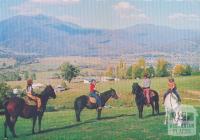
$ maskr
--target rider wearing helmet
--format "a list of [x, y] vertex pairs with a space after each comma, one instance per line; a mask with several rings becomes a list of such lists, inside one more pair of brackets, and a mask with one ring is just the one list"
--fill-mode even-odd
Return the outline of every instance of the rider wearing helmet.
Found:
[[26, 92], [27, 96], [34, 101], [38, 102], [37, 103], [37, 110], [40, 111], [41, 107], [41, 99], [34, 94], [32, 86], [33, 82], [32, 78], [31, 80], [30, 78], [28, 81], [27, 79], [27, 83]]
[[150, 103], [150, 89], [151, 81], [147, 74], [144, 75], [143, 84], [143, 88], [144, 94], [147, 99], [147, 105], [151, 104]]
[[178, 92], [177, 91], [176, 83], [175, 82], [174, 78], [169, 78], [168, 83], [168, 90], [164, 95], [163, 99], [163, 103], [164, 103], [166, 96], [170, 93], [174, 93], [177, 97], [179, 102], [181, 102], [181, 100]]
[[100, 97], [97, 95], [97, 92], [95, 88], [96, 86], [96, 80], [94, 79], [92, 79], [90, 85], [90, 96], [95, 98], [97, 102], [98, 108], [99, 109], [101, 109], [102, 108], [101, 101]]

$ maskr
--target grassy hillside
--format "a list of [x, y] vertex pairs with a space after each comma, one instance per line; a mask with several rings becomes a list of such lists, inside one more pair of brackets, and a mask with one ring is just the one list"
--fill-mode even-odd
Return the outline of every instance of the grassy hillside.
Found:
[[[110, 88], [114, 88], [120, 96], [120, 100], [111, 100], [107, 103], [114, 108], [104, 109], [102, 113], [102, 120], [98, 121], [96, 119], [96, 110], [84, 110], [81, 115], [82, 122], [78, 123], [75, 121], [74, 110], [72, 110], [73, 106], [73, 102], [75, 98], [83, 94], [87, 94], [88, 90], [88, 85], [81, 83], [73, 83], [69, 84], [70, 90], [63, 93], [58, 93], [56, 99], [49, 102], [47, 106], [52, 106], [59, 110], [63, 110], [64, 111], [50, 112], [46, 113], [44, 117], [42, 128], [42, 133], [35, 135], [31, 135], [31, 120], [25, 120], [20, 118], [17, 123], [16, 127], [17, 133], [19, 136], [18, 140], [24, 140], [28, 139], [33, 140], [39, 139], [46, 140], [52, 139], [53, 140], [81, 140], [79, 139], [88, 140], [153, 140], [151, 139], [158, 140], [196, 140], [200, 139], [199, 135], [200, 129], [199, 125], [200, 117], [198, 117], [197, 122], [197, 135], [192, 137], [173, 137], [167, 135], [167, 126], [163, 125], [164, 117], [164, 113], [163, 106], [164, 105], [160, 104], [161, 108], [161, 116], [151, 116], [151, 108], [145, 107], [144, 114], [144, 118], [140, 120], [138, 118], [138, 114], [133, 97], [131, 93], [131, 86], [133, 82], [132, 80], [125, 80], [117, 82], [112, 82], [98, 83], [97, 86], [99, 91], [103, 91]], [[195, 106], [200, 115], [200, 111], [199, 100], [191, 100], [194, 99], [199, 99], [200, 93], [200, 76], [194, 76], [190, 77], [177, 77], [176, 79], [177, 85], [181, 95], [184, 104], [189, 104]], [[163, 94], [167, 87], [167, 78], [153, 78], [152, 81], [152, 87], [159, 92], [161, 99]], [[4, 118], [0, 116], [0, 137], [3, 138], [3, 122]], [[10, 86], [15, 86], [16, 84], [23, 85], [25, 84], [25, 81], [19, 83], [13, 82], [9, 82]], [[61, 81], [49, 81], [55, 85]], [[133, 81], [136, 82], [142, 82], [140, 81]], [[44, 80], [39, 82], [45, 82]]]

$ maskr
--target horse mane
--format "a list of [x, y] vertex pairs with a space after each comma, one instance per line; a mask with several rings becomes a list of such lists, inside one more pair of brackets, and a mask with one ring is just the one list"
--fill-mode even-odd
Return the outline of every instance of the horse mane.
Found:
[[105, 91], [101, 93], [100, 94], [100, 95], [104, 95], [109, 93], [110, 91], [115, 90], [111, 88], [110, 90]]
[[49, 93], [47, 91], [51, 86], [52, 85], [48, 85], [43, 89], [42, 89], [41, 93], [37, 95], [37, 96], [41, 98], [43, 96], [47, 93]]
[[134, 91], [135, 94], [142, 93], [143, 95], [143, 90], [139, 85], [138, 83], [133, 83], [132, 87]]

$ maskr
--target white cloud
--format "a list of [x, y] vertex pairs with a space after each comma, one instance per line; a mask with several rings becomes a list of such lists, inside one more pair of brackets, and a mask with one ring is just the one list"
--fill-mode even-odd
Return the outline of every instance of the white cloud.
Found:
[[35, 8], [37, 7], [27, 4], [21, 4], [21, 5], [10, 7], [10, 10], [14, 11], [19, 15], [37, 15], [42, 13], [43, 11], [39, 8]]
[[132, 9], [137, 10], [134, 6], [127, 2], [120, 2], [113, 6], [115, 8], [113, 9], [120, 10], [134, 10]]
[[180, 13], [176, 13], [172, 15], [170, 15], [169, 14], [168, 19], [173, 22], [173, 21], [177, 22], [175, 21], [187, 21], [185, 22], [190, 21], [199, 21], [200, 23], [200, 15], [192, 14], [186, 14]]
[[114, 9], [119, 16], [120, 18], [124, 19], [128, 19], [143, 20], [149, 20], [149, 16], [148, 18], [141, 10], [137, 8], [133, 5], [132, 5], [128, 2], [120, 2], [114, 5], [113, 6]]
[[80, 0], [31, 0], [32, 3], [36, 3], [45, 4], [75, 4], [80, 2]]

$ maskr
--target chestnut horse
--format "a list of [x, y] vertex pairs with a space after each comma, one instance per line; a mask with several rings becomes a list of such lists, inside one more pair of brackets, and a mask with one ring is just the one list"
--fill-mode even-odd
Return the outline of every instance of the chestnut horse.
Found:
[[32, 130], [32, 134], [36, 133], [35, 132], [34, 130], [36, 121], [38, 117], [39, 131], [40, 133], [41, 129], [41, 121], [44, 113], [46, 109], [47, 102], [49, 98], [54, 98], [55, 100], [56, 96], [54, 90], [51, 85], [48, 85], [41, 93], [41, 94], [37, 96], [41, 99], [42, 106], [41, 104], [41, 111], [37, 111], [37, 106], [35, 105], [28, 105], [23, 98], [17, 97], [12, 97], [5, 101], [4, 102], [3, 107], [5, 111], [4, 110], [5, 120], [6, 118], [4, 125], [4, 137], [7, 138], [7, 128], [8, 126], [14, 138], [15, 136], [16, 138], [15, 128], [15, 124], [19, 116], [26, 119], [32, 119], [33, 121]]

